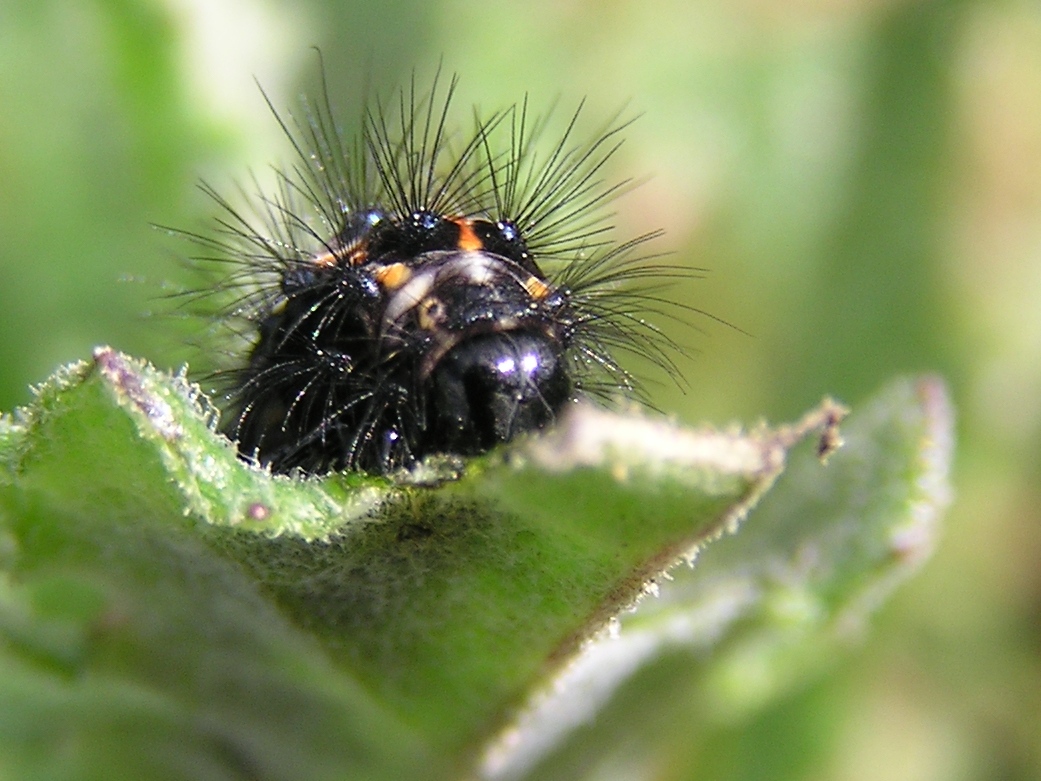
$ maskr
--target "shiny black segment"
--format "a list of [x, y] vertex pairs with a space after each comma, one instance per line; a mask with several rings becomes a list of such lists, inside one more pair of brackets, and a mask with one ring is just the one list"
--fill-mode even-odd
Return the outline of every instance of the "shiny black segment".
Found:
[[509, 441], [519, 434], [542, 428], [554, 420], [556, 414], [571, 395], [572, 389], [559, 345], [542, 334], [522, 331], [479, 335], [458, 345], [440, 361], [431, 378], [427, 396], [430, 449], [469, 454], [484, 452], [497, 444]]
[[544, 278], [531, 256], [518, 228], [512, 222], [505, 220], [494, 222], [483, 220], [474, 220], [472, 225], [474, 233], [481, 241], [485, 251], [507, 258], [539, 277]]
[[373, 227], [368, 239], [369, 259], [384, 263], [399, 261], [406, 262], [426, 252], [455, 249], [458, 243], [459, 227], [453, 222], [432, 212], [422, 210], [414, 213], [404, 220], [384, 220]]

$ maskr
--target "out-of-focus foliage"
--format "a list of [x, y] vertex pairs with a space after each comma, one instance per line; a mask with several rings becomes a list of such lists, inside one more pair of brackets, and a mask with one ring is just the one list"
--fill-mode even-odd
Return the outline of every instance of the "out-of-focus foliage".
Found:
[[827, 679], [750, 718], [713, 726], [717, 778], [747, 777], [755, 768], [734, 758], [791, 752], [791, 778], [1034, 778], [1041, 775], [1041, 584], [1036, 563], [1041, 553], [1041, 313], [1041, 7], [1032, 2], [787, 2], [513, 3], [296, 3], [254, 0], [43, 2], [8, 0], [0, 15], [0, 410], [28, 401], [28, 386], [101, 342], [172, 365], [186, 358], [181, 337], [203, 327], [140, 313], [163, 309], [163, 283], [182, 284], [177, 248], [147, 227], [149, 221], [197, 228], [210, 208], [193, 188], [200, 174], [221, 184], [285, 153], [252, 77], [283, 105], [315, 71], [307, 46], [320, 45], [346, 117], [363, 91], [398, 84], [413, 69], [444, 63], [463, 77], [460, 100], [495, 107], [530, 93], [536, 105], [588, 95], [591, 110], [607, 114], [626, 101], [643, 115], [615, 163], [615, 174], [652, 177], [618, 204], [617, 225], [628, 234], [663, 226], [675, 258], [712, 271], [680, 294], [753, 335], [706, 323], [694, 357], [682, 367], [692, 386], [685, 396], [664, 383], [655, 401], [685, 420], [792, 416], [827, 392], [853, 402], [899, 370], [939, 370], [950, 378], [961, 419], [956, 503], [936, 559], [891, 605], [864, 648]]

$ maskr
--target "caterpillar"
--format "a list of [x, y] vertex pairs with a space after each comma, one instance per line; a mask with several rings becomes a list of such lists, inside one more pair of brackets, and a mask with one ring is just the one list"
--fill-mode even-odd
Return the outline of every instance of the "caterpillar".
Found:
[[291, 164], [276, 169], [272, 191], [240, 189], [236, 203], [207, 184], [200, 185], [220, 210], [211, 233], [187, 235], [209, 251], [196, 261], [219, 268], [217, 284], [203, 296], [220, 294], [225, 331], [247, 344], [237, 366], [218, 372], [224, 422], [220, 426], [245, 458], [279, 473], [318, 475], [343, 469], [386, 474], [439, 452], [470, 456], [552, 424], [566, 405], [583, 396], [605, 399], [622, 394], [644, 399], [641, 383], [618, 360], [624, 352], [645, 356], [675, 378], [677, 345], [655, 322], [676, 315], [662, 288], [692, 270], [666, 264], [645, 248], [658, 231], [616, 241], [609, 206], [633, 181], [609, 181], [604, 173], [630, 122], [615, 117], [586, 139], [578, 130], [584, 111], [582, 102], [551, 135], [551, 111], [535, 119], [527, 99], [461, 124], [454, 116], [458, 77], [443, 78], [440, 68], [426, 89], [415, 76], [388, 102], [376, 100], [364, 112], [354, 133], [343, 132], [335, 117], [323, 71], [318, 100], [303, 100], [299, 111], [282, 113], [265, 99], [292, 146]]

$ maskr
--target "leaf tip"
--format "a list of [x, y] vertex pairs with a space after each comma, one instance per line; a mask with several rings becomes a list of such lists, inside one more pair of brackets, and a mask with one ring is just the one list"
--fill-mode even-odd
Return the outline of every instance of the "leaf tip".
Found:
[[170, 404], [157, 393], [147, 387], [143, 373], [146, 366], [107, 346], [100, 346], [93, 351], [94, 364], [99, 373], [120, 397], [127, 400], [147, 419], [153, 430], [165, 440], [171, 442], [181, 438], [184, 434], [184, 430], [178, 422], [174, 411]]

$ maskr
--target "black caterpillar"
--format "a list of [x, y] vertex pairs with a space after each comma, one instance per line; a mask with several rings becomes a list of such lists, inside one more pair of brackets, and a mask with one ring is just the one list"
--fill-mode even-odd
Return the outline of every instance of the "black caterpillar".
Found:
[[319, 474], [347, 468], [385, 474], [434, 453], [477, 454], [553, 422], [564, 406], [581, 395], [640, 394], [638, 383], [613, 357], [618, 350], [645, 355], [674, 375], [671, 357], [677, 346], [645, 318], [670, 306], [656, 291], [669, 277], [692, 272], [660, 264], [639, 251], [654, 233], [620, 243], [611, 240], [607, 206], [630, 182], [606, 183], [602, 172], [627, 124], [616, 121], [586, 141], [575, 141], [582, 105], [569, 118], [556, 142], [545, 145], [546, 121], [529, 119], [527, 101], [475, 121], [470, 132], [453, 130], [451, 111], [457, 78], [421, 91], [414, 77], [391, 107], [379, 101], [365, 113], [357, 137], [343, 136], [334, 121], [327, 91], [298, 118], [275, 115], [295, 148], [296, 163], [278, 172], [274, 194], [247, 194], [243, 211], [206, 185], [202, 186], [223, 210], [215, 237], [191, 236], [216, 252], [209, 258], [224, 270], [214, 290], [236, 295], [223, 320], [251, 342], [245, 365], [219, 373], [226, 403], [222, 430], [237, 443], [240, 454], [276, 471]]

